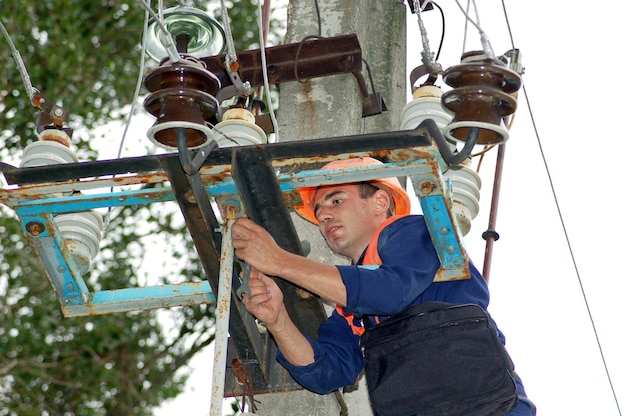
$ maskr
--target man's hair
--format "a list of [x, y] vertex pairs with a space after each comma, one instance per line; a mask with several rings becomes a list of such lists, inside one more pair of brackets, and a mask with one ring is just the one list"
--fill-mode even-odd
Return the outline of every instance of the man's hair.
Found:
[[387, 191], [376, 186], [369, 182], [358, 182], [359, 190], [359, 196], [363, 199], [367, 199], [374, 195], [378, 190], [384, 190], [389, 196], [390, 201], [390, 205], [387, 213], [387, 217], [391, 217], [394, 213], [395, 207], [392, 196]]

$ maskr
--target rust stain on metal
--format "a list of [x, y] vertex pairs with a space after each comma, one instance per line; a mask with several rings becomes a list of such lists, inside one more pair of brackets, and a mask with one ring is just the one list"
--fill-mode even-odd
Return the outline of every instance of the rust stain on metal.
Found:
[[390, 151], [388, 150], [377, 150], [379, 151], [374, 151], [370, 152], [370, 156], [374, 158], [381, 159], [385, 159], [388, 155], [389, 157]]
[[192, 204], [196, 204], [197, 201], [193, 191], [189, 190], [191, 191], [186, 192], [184, 195], [185, 200]]
[[231, 172], [229, 171], [225, 171], [220, 173], [202, 174], [201, 172], [201, 176], [204, 183], [216, 183], [224, 181], [226, 179], [230, 179], [231, 177]]
[[422, 159], [433, 160], [433, 155], [422, 148], [406, 148], [404, 149], [398, 149], [388, 152], [391, 158], [396, 161], [409, 161]]
[[218, 306], [218, 309], [220, 313], [226, 314], [229, 312], [230, 306], [230, 300], [225, 297], [220, 303]]
[[300, 298], [305, 299], [309, 299], [314, 296], [313, 295], [312, 293], [306, 290], [301, 288], [297, 288], [296, 291], [296, 293]]

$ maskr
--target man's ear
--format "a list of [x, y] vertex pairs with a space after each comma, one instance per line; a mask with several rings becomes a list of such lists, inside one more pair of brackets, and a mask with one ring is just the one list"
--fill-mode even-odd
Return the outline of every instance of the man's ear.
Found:
[[377, 212], [379, 211], [386, 215], [390, 208], [391, 204], [391, 198], [388, 192], [384, 191], [386, 190], [378, 189], [374, 195], [375, 208]]

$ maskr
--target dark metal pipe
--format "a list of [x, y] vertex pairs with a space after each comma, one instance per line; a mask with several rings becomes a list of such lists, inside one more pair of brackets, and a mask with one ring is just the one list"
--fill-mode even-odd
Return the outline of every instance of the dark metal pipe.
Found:
[[494, 182], [492, 192], [492, 197], [490, 211], [490, 215], [488, 225], [488, 229], [481, 236], [486, 240], [486, 244], [483, 268], [483, 276], [488, 283], [490, 277], [493, 243], [499, 239], [499, 234], [495, 231], [497, 215], [499, 200], [505, 150], [505, 142], [499, 145], [494, 176]]

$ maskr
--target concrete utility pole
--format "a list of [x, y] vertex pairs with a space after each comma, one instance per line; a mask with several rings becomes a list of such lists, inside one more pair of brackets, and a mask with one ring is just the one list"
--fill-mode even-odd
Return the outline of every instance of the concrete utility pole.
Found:
[[[363, 57], [369, 64], [376, 91], [381, 93], [388, 110], [379, 115], [362, 118], [362, 97], [355, 77], [350, 74], [338, 75], [312, 79], [303, 83], [293, 82], [280, 85], [278, 120], [279, 124], [279, 137], [281, 142], [397, 130], [400, 124], [400, 113], [406, 102], [407, 91], [406, 58], [406, 4], [401, 0], [318, 0], [320, 21], [319, 26], [315, 0], [290, 0], [288, 12], [286, 43], [298, 42], [309, 36], [329, 37], [356, 32], [363, 52]], [[303, 390], [292, 392], [267, 394], [259, 397], [258, 415], [299, 415], [314, 416], [339, 415], [342, 410], [336, 395], [332, 394], [322, 396]], [[294, 214], [293, 218], [300, 238], [311, 243], [311, 257], [332, 264], [347, 264], [347, 260], [333, 255], [328, 249], [316, 227], [304, 221]], [[369, 403], [364, 377], [358, 381], [359, 390], [344, 395], [350, 416], [367, 416], [373, 414]], [[369, 77], [365, 63], [362, 70], [370, 92]]]

